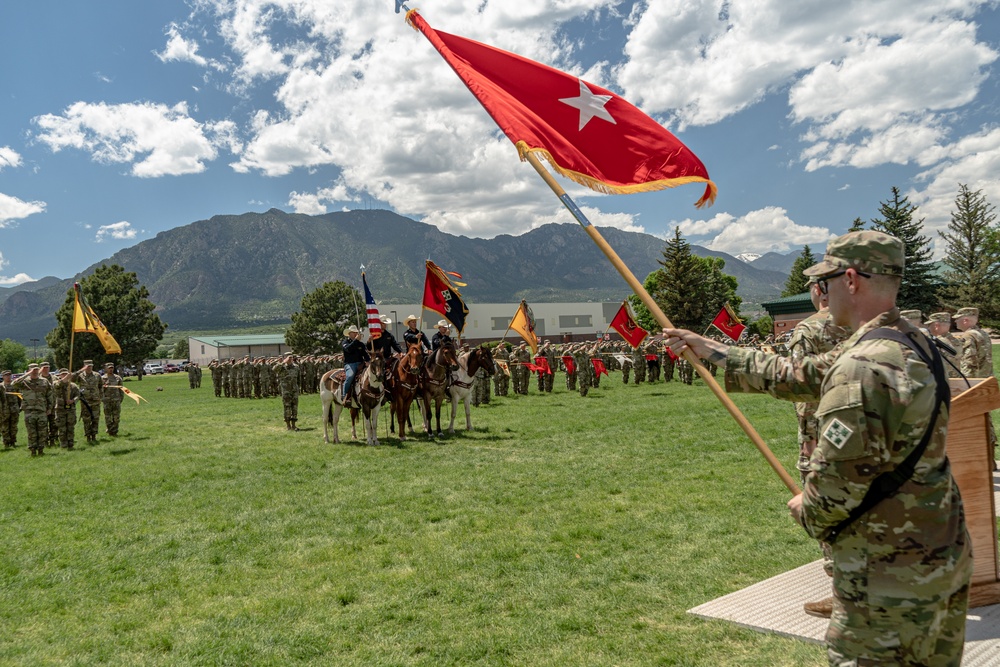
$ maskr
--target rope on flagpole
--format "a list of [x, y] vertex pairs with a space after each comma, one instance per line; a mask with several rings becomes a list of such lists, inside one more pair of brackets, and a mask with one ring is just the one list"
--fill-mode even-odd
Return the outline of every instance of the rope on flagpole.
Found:
[[[675, 328], [671, 322], [637, 279], [582, 211], [541, 163], [533, 152], [528, 152], [526, 158], [618, 271], [661, 326], [667, 328]], [[800, 490], [792, 478], [770, 450], [761, 437], [735, 404], [689, 348], [683, 354], [684, 358], [689, 361], [701, 377], [757, 448], [794, 496], [799, 494]]]

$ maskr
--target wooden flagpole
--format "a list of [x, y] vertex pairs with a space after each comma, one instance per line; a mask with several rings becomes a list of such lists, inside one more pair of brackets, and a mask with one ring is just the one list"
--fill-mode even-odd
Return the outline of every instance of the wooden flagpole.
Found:
[[[580, 209], [538, 159], [534, 152], [528, 152], [526, 158], [614, 266], [662, 327], [675, 328], [671, 322], [622, 260]], [[793, 495], [799, 494], [800, 490], [796, 483], [770, 450], [759, 434], [699, 360], [694, 355], [688, 348], [683, 355], [693, 366], [705, 382], [757, 448]]]

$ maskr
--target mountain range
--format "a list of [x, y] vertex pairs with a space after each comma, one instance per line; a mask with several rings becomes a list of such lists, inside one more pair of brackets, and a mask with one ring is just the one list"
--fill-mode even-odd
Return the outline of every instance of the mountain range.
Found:
[[[0, 337], [26, 343], [34, 338], [42, 339], [55, 325], [55, 314], [73, 283], [103, 264], [119, 264], [145, 285], [161, 319], [174, 329], [220, 330], [285, 322], [300, 308], [302, 297], [326, 281], [341, 280], [360, 287], [360, 267], [364, 264], [370, 288], [382, 303], [418, 303], [422, 297], [425, 260], [429, 258], [447, 270], [462, 273], [462, 295], [471, 303], [594, 301], [623, 299], [629, 292], [626, 284], [592, 241], [574, 224], [547, 224], [519, 236], [503, 235], [490, 239], [460, 237], [385, 210], [359, 210], [309, 216], [272, 209], [267, 212], [217, 216], [168, 230], [119, 252], [67, 280], [51, 277], [0, 290]], [[797, 254], [768, 253], [748, 264], [732, 256], [692, 245], [695, 255], [723, 257], [726, 272], [738, 278], [740, 294], [746, 302], [757, 303], [779, 296]], [[658, 267], [665, 241], [647, 234], [601, 227], [601, 234], [640, 280]]]

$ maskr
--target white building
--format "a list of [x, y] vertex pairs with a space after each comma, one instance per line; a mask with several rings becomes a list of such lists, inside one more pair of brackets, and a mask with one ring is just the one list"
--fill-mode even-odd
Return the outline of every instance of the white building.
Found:
[[[539, 340], [549, 339], [552, 343], [592, 340], [607, 335], [614, 340], [621, 338], [613, 331], [608, 329], [622, 302], [583, 302], [579, 303], [543, 303], [529, 304], [535, 320], [535, 330]], [[189, 337], [189, 360], [203, 366], [216, 359], [269, 356], [279, 356], [292, 351], [285, 341], [284, 334], [265, 335], [209, 336]], [[520, 341], [520, 335], [506, 329], [517, 311], [519, 303], [487, 304], [470, 304], [462, 340], [475, 344], [503, 339], [506, 331], [506, 338], [513, 343]], [[403, 321], [410, 313], [424, 319], [417, 325], [430, 336], [434, 333], [435, 325], [443, 317], [429, 310], [422, 311], [421, 304], [378, 304], [379, 313], [392, 319], [389, 329], [398, 340], [402, 340], [402, 334], [406, 327]]]
[[[611, 322], [622, 302], [578, 302], [574, 303], [537, 303], [529, 304], [534, 316], [536, 333], [540, 340], [548, 338], [552, 343], [591, 340], [607, 333]], [[462, 338], [472, 344], [502, 339], [520, 303], [474, 303], [468, 305], [469, 312]], [[443, 318], [433, 311], [421, 310], [421, 304], [378, 304], [380, 315], [386, 315], [392, 319], [391, 332], [399, 340], [406, 327], [403, 321], [408, 315], [424, 316], [418, 327], [433, 334], [435, 323]], [[513, 341], [519, 339], [519, 334], [508, 331], [507, 338]], [[612, 329], [609, 334], [614, 340], [620, 338]]]

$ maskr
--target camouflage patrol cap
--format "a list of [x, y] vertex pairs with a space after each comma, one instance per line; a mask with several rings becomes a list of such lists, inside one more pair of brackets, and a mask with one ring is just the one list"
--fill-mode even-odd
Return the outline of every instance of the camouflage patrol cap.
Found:
[[978, 308], [972, 307], [965, 307], [958, 310], [955, 314], [955, 318], [966, 317], [978, 317], [979, 313]]
[[46, 361], [44, 361], [40, 363], [40, 367], [45, 368], [46, 368], [50, 367], [50, 363]]
[[10, 370], [2, 370], [4, 371], [0, 372], [0, 376], [7, 376], [12, 375], [12, 371]]
[[91, 360], [84, 360], [83, 363], [84, 366], [91, 366], [93, 365], [93, 361]]
[[60, 376], [69, 374], [69, 370], [66, 368], [61, 368], [56, 371], [56, 375]]
[[936, 313], [933, 313], [928, 316], [928, 320], [924, 324], [929, 325], [933, 323], [950, 324], [951, 320], [951, 315], [947, 312], [940, 312]]
[[920, 310], [905, 310], [900, 312], [900, 316], [905, 319], [920, 323], [919, 322], [922, 320], [922, 314]]
[[856, 232], [849, 232], [829, 242], [823, 260], [803, 271], [804, 275], [821, 277], [851, 268], [861, 272], [868, 273], [902, 276], [905, 263], [904, 243], [899, 239], [880, 232], [867, 230]]
[[40, 367], [37, 363], [32, 363], [28, 365], [27, 370], [29, 371], [37, 369], [41, 368]]

